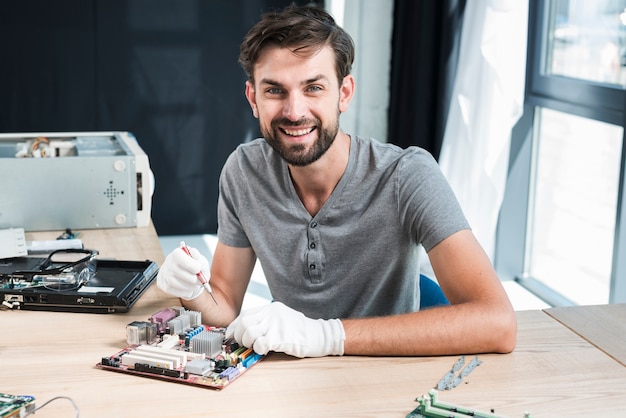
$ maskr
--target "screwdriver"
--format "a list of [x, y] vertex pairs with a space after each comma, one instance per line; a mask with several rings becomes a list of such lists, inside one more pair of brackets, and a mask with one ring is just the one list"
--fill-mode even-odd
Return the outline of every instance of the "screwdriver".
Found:
[[[217, 305], [218, 305], [216, 300], [213, 295], [211, 287], [208, 280], [206, 278], [202, 272], [203, 271], [199, 271], [196, 276], [204, 288], [209, 294], [215, 303]], [[180, 246], [180, 247], [185, 253], [191, 257], [191, 254], [189, 249], [186, 245], [184, 241], [181, 241]]]

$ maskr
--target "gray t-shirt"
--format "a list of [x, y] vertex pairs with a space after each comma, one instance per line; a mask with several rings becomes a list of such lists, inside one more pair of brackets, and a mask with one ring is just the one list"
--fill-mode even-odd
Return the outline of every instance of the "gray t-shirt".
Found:
[[262, 138], [239, 146], [228, 158], [220, 178], [220, 196], [218, 206], [218, 238], [224, 244], [236, 247], [252, 247], [260, 261], [274, 300], [280, 301], [312, 318], [339, 318], [377, 316], [419, 311], [419, 278], [418, 245], [422, 244], [427, 251], [450, 235], [469, 226], [453, 193], [433, 157], [423, 149], [416, 147], [405, 149], [373, 140], [352, 136], [347, 168], [332, 194], [314, 218], [310, 215], [299, 198], [292, 183], [287, 164]]

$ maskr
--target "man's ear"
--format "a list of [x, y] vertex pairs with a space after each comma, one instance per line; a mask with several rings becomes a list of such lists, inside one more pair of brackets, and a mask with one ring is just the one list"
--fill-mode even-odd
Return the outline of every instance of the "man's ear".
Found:
[[255, 90], [253, 85], [251, 81], [249, 79], [246, 83], [245, 94], [248, 101], [252, 109], [254, 117], [258, 119], [258, 114], [256, 101]]
[[349, 75], [345, 76], [340, 87], [340, 94], [339, 109], [341, 113], [346, 112], [351, 101], [354, 94], [355, 88], [355, 82], [354, 78], [351, 74], [347, 74]]

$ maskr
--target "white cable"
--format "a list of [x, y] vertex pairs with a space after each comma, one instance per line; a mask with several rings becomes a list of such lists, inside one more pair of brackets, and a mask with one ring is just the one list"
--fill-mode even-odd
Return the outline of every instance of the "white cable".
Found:
[[74, 409], [76, 412], [76, 418], [79, 418], [80, 414], [79, 408], [78, 407], [72, 398], [64, 396], [58, 396], [49, 400], [42, 405], [34, 409], [25, 415], [23, 416], [26, 417], [34, 413], [47, 405], [53, 401], [60, 399], [65, 399], [69, 401], [73, 405]]

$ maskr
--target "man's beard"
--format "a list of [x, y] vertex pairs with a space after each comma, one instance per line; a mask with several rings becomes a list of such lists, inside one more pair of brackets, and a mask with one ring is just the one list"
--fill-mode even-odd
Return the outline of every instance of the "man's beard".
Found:
[[[295, 122], [284, 119], [277, 119], [272, 121], [270, 131], [261, 126], [261, 132], [264, 138], [281, 157], [289, 164], [295, 166], [306, 166], [316, 161], [323, 156], [333, 143], [337, 135], [339, 127], [337, 117], [336, 121], [327, 127], [323, 128], [319, 119], [313, 121], [304, 119]], [[309, 148], [303, 144], [292, 144], [288, 145], [282, 142], [279, 137], [279, 126], [287, 127], [295, 129], [302, 126], [315, 126], [314, 132], [317, 132], [318, 138]]]

